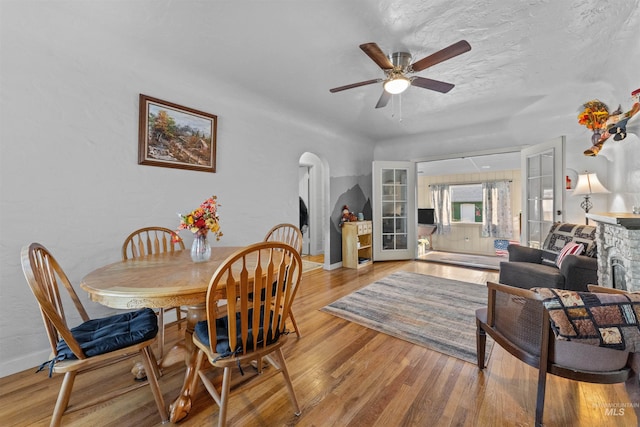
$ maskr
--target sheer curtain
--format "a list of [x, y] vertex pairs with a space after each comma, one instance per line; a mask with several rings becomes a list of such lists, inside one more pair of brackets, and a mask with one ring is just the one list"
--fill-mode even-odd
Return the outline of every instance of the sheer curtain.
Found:
[[432, 205], [434, 209], [434, 221], [437, 226], [436, 234], [448, 234], [451, 230], [451, 225], [450, 221], [451, 215], [450, 211], [451, 205], [449, 184], [433, 184], [430, 186], [432, 198]]
[[511, 215], [510, 182], [506, 181], [483, 182], [483, 214], [482, 237], [513, 238], [513, 223]]

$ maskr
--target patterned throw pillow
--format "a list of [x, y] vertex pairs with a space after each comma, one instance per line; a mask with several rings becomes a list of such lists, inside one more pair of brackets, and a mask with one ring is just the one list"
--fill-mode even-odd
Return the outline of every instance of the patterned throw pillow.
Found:
[[584, 254], [591, 257], [596, 257], [596, 245], [595, 240], [596, 226], [556, 222], [552, 226], [543, 245], [542, 249], [557, 253], [559, 253], [566, 244], [571, 242], [582, 243], [585, 248]]
[[567, 243], [561, 251], [557, 258], [556, 263], [559, 269], [564, 259], [568, 255], [581, 255], [584, 250], [584, 245], [581, 243]]

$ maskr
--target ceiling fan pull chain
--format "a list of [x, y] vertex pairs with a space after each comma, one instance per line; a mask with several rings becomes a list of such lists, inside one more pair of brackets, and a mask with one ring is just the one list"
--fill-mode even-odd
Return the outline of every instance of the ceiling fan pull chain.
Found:
[[391, 116], [393, 120], [396, 116], [396, 103], [395, 96], [391, 96], [391, 100], [392, 106], [391, 104], [392, 110]]
[[402, 96], [403, 95], [399, 94], [392, 97], [392, 113], [391, 117], [396, 119], [396, 97], [398, 100], [397, 102], [398, 108], [397, 107], [398, 112], [397, 116], [399, 122], [402, 122]]

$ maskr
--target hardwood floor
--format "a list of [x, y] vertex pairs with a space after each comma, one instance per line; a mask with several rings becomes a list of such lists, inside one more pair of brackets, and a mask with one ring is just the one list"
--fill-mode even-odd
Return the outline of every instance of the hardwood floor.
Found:
[[[290, 335], [284, 351], [302, 412], [301, 417], [295, 417], [282, 381], [278, 378], [232, 398], [228, 417], [229, 425], [250, 426], [533, 426], [537, 371], [514, 358], [496, 345], [483, 372], [477, 366], [400, 340], [319, 311], [325, 305], [396, 270], [404, 270], [482, 284], [489, 280], [497, 281], [497, 272], [421, 262], [404, 261], [375, 263], [372, 267], [362, 270], [339, 269], [333, 271], [315, 270], [305, 274], [294, 307], [302, 338]], [[605, 385], [580, 383], [549, 376], [544, 420], [546, 426], [636, 426], [636, 416], [623, 385]], [[46, 372], [35, 374], [33, 369], [0, 379], [0, 426], [47, 426], [62, 377], [47, 378]], [[161, 426], [150, 391], [144, 388], [106, 404], [64, 415], [63, 426]], [[115, 383], [131, 381], [129, 371], [133, 362], [129, 361], [83, 379], [79, 377], [70, 404], [84, 393], [101, 392]], [[218, 409], [200, 383], [189, 417], [178, 424], [186, 426], [216, 425]], [[182, 383], [184, 368], [180, 365], [167, 370], [159, 382], [168, 404], [176, 397]], [[180, 338], [176, 328], [168, 328], [168, 346]]]

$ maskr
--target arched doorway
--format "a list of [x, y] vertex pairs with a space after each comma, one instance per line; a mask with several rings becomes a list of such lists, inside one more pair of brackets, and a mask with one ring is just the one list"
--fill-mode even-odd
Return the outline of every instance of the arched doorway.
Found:
[[299, 195], [302, 202], [306, 208], [308, 213], [308, 226], [303, 231], [303, 255], [324, 255], [324, 265], [326, 269], [329, 259], [326, 247], [328, 240], [327, 234], [328, 230], [327, 224], [328, 218], [327, 210], [328, 206], [327, 198], [328, 194], [328, 178], [327, 167], [317, 155], [309, 152], [304, 152], [299, 159]]

